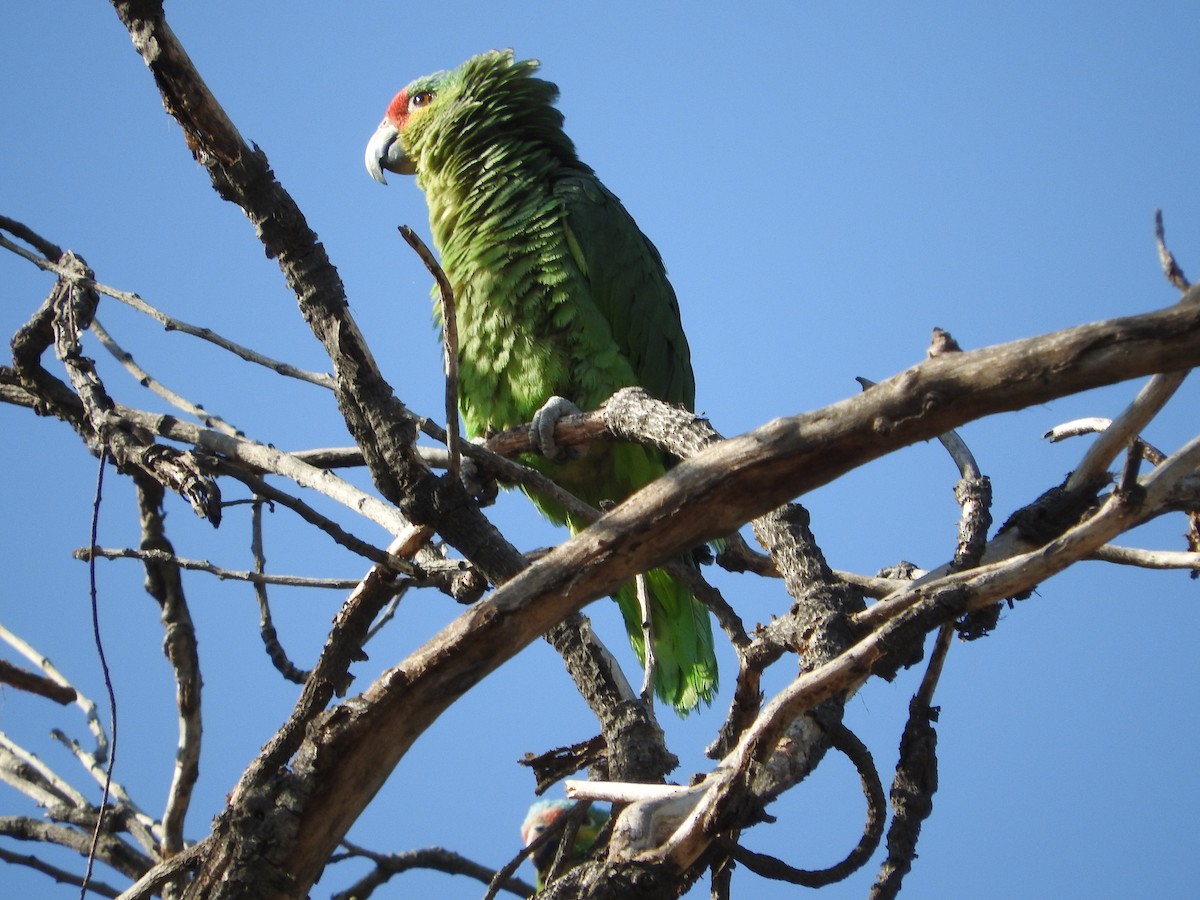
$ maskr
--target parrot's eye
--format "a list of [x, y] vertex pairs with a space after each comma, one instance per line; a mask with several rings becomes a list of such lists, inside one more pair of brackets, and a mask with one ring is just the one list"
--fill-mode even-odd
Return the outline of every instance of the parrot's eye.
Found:
[[427, 91], [421, 91], [413, 95], [410, 100], [410, 108], [422, 108], [428, 106], [434, 97], [433, 92]]

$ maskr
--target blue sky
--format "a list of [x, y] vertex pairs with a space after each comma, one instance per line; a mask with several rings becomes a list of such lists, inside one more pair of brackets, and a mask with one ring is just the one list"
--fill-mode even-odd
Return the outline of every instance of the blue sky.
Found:
[[[419, 413], [440, 417], [442, 385], [425, 272], [395, 234], [400, 222], [426, 232], [424, 201], [412, 181], [396, 176], [382, 189], [362, 169], [362, 151], [392, 94], [412, 78], [497, 46], [538, 58], [561, 89], [568, 133], [662, 251], [683, 307], [698, 383], [698, 407], [727, 435], [855, 393], [854, 375], [883, 379], [922, 358], [933, 325], [972, 348], [1166, 305], [1176, 298], [1157, 268], [1152, 210], [1164, 208], [1169, 241], [1189, 275], [1200, 273], [1200, 190], [1195, 175], [1200, 133], [1193, 114], [1200, 15], [1193, 3], [744, 4], [443, 3], [419, 8], [387, 3], [323, 4], [213, 1], [169, 4], [170, 23], [244, 136], [260, 145], [338, 265], [356, 317], [401, 398]], [[1188, 686], [1198, 679], [1196, 585], [1183, 573], [1144, 574], [1091, 562], [1045, 584], [985, 641], [953, 647], [939, 691], [941, 782], [906, 895], [939, 898], [1189, 896], [1199, 780], [1190, 762], [1200, 723]], [[328, 366], [240, 211], [215, 196], [108, 5], [16, 4], [0, 32], [0, 211], [85, 256], [101, 281], [139, 294], [164, 310], [307, 369]], [[511, 857], [533, 781], [515, 760], [595, 733], [552, 651], [539, 643], [521, 654], [441, 719], [402, 763], [350, 838], [379, 852], [442, 844], [494, 867]], [[98, 702], [103, 697], [88, 625], [87, 572], [69, 553], [86, 542], [96, 465], [66, 426], [0, 406], [2, 478], [0, 621], [33, 643]], [[275, 677], [259, 647], [251, 591], [190, 574], [184, 579], [199, 633], [205, 688], [205, 758], [187, 836], [201, 838], [239, 773], [288, 712], [296, 692]], [[955, 537], [954, 468], [935, 444], [898, 452], [803, 499], [832, 566], [870, 573], [905, 558], [930, 568], [950, 557]], [[104, 300], [98, 317], [154, 376], [260, 439], [288, 449], [349, 443], [330, 395], [254, 369]], [[133, 562], [99, 566], [102, 621], [122, 712], [117, 778], [156, 816], [170, 778], [176, 723], [157, 614]], [[968, 425], [962, 432], [993, 483], [998, 521], [1064, 477], [1086, 445], [1042, 442], [1045, 429], [1081, 415], [1115, 415], [1139, 387], [1129, 384]], [[746, 834], [747, 845], [811, 869], [837, 862], [858, 838], [863, 804], [848, 764], [830, 758], [814, 778], [773, 807], [781, 823]], [[889, 779], [916, 672], [869, 686], [847, 704], [847, 717]], [[45, 734], [54, 724], [84, 738], [80, 719], [8, 689], [0, 693], [0, 727], [87, 789], [74, 764]], [[268, 519], [267, 560], [272, 571], [353, 577], [365, 567], [297, 528], [282, 510]], [[172, 500], [167, 529], [180, 554], [248, 568], [248, 513], [235, 506], [216, 533]], [[442, 596], [412, 595], [357, 674], [360, 688], [458, 613]], [[278, 591], [273, 594], [280, 637], [302, 665], [313, 659], [340, 595]], [[0, 254], [0, 330], [10, 336], [49, 291], [50, 281], [23, 261]], [[699, 752], [723, 717], [728, 689], [712, 711], [681, 723], [664, 714], [682, 780], [709, 765]], [[731, 575], [717, 581], [749, 624], [787, 608], [781, 587]], [[129, 488], [109, 473], [99, 543], [135, 545], [136, 516]], [[1193, 435], [1197, 387], [1188, 383], [1146, 436], [1169, 452]], [[518, 545], [533, 549], [561, 538], [511, 495], [493, 513]], [[401, 877], [375, 896], [479, 897], [476, 883], [423, 873]], [[0, 878], [17, 895], [72, 896], [74, 891], [10, 867]], [[1181, 550], [1182, 519], [1154, 523], [1123, 542]], [[101, 371], [123, 403], [163, 408], [105, 358]], [[614, 605], [603, 600], [588, 609], [609, 645], [630, 660]], [[739, 872], [735, 896], [794, 897], [795, 891]], [[313, 897], [343, 888], [362, 868], [331, 866]], [[863, 897], [875, 865], [820, 896]], [[2, 814], [32, 810], [5, 787]]]

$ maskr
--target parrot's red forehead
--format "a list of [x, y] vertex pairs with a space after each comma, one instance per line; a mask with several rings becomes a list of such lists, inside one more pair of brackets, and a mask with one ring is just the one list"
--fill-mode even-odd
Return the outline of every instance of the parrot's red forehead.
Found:
[[392, 100], [387, 109], [386, 114], [386, 119], [392, 123], [397, 129], [402, 129], [408, 116], [409, 110], [409, 100], [407, 88], [400, 90]]

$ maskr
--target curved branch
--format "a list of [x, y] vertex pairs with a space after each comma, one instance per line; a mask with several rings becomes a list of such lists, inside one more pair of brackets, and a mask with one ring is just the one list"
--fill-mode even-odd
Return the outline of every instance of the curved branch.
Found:
[[868, 748], [847, 728], [840, 726], [831, 736], [832, 746], [844, 753], [853, 764], [859, 774], [867, 804], [867, 816], [863, 833], [858, 843], [841, 862], [822, 870], [806, 870], [795, 868], [772, 856], [752, 851], [735, 842], [717, 841], [721, 846], [729, 851], [731, 856], [750, 870], [763, 877], [808, 887], [820, 887], [843, 880], [862, 867], [871, 857], [880, 843], [886, 818], [886, 800], [879, 776]]
[[[428, 869], [452, 875], [462, 875], [486, 884], [492, 883], [497, 872], [442, 847], [431, 847], [390, 854], [376, 853], [343, 841], [350, 853], [334, 858], [333, 862], [360, 857], [373, 861], [375, 869], [348, 888], [333, 895], [333, 900], [352, 900], [366, 898], [395, 875], [415, 869]], [[534, 887], [517, 878], [505, 877], [496, 883], [497, 890], [504, 890], [522, 897], [529, 897], [534, 892]]]

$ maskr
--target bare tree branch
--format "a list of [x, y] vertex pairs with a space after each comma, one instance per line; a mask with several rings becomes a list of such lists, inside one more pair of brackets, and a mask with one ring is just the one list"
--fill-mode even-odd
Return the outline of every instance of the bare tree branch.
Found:
[[[82, 877], [44, 862], [35, 856], [24, 854], [17, 854], [0, 847], [0, 860], [11, 864], [25, 866], [48, 876], [57, 883], [68, 884], [76, 886], [82, 886], [83, 881]], [[88, 883], [88, 891], [106, 897], [114, 898], [119, 896], [120, 892], [105, 883], [92, 879]]]
[[[364, 900], [394, 876], [413, 869], [431, 869], [453, 875], [463, 875], [487, 884], [494, 878], [495, 872], [456, 853], [440, 847], [432, 847], [391, 854], [383, 854], [370, 851], [343, 841], [350, 853], [336, 857], [331, 862], [358, 857], [366, 858], [375, 864], [375, 868], [345, 891], [334, 894], [334, 900]], [[519, 879], [509, 877], [501, 880], [497, 887], [522, 897], [528, 897], [534, 890], [533, 886]]]
[[61, 704], [66, 705], [75, 702], [77, 696], [75, 690], [68, 686], [64, 686], [53, 680], [25, 670], [4, 660], [0, 660], [0, 683], [4, 683], [21, 690], [40, 695]]
[[[162, 323], [168, 331], [176, 331], [205, 340], [245, 360], [265, 367], [280, 374], [330, 389], [334, 386], [333, 380], [328, 374], [308, 372], [270, 358], [218, 335], [209, 328], [192, 325], [163, 313], [135, 294], [113, 288], [58, 262], [59, 256], [43, 259], [29, 253], [0, 235], [0, 246], [29, 261], [45, 271], [54, 273], [73, 282], [79, 286], [113, 298]], [[0, 229], [26, 239], [23, 235], [33, 235], [40, 245], [28, 240], [42, 251], [46, 249], [57, 249], [55, 245], [38, 237], [24, 225], [6, 217], [0, 217]]]
[[201, 678], [199, 656], [195, 632], [173, 547], [166, 536], [162, 511], [163, 493], [159, 485], [141, 477], [137, 482], [142, 551], [162, 554], [160, 558], [145, 560], [146, 589], [159, 605], [165, 633], [164, 650], [174, 675], [179, 737], [171, 786], [162, 820], [159, 855], [166, 858], [180, 852], [184, 847], [183, 825], [199, 772], [201, 744]]
[[85, 561], [90, 558], [103, 559], [136, 559], [152, 563], [168, 563], [184, 570], [207, 572], [222, 580], [231, 580], [278, 585], [343, 590], [350, 590], [359, 584], [359, 579], [339, 579], [284, 575], [274, 575], [250, 571], [225, 569], [205, 560], [194, 560], [176, 557], [164, 550], [152, 550], [124, 548], [95, 548], [79, 548], [74, 554], [76, 558]]

